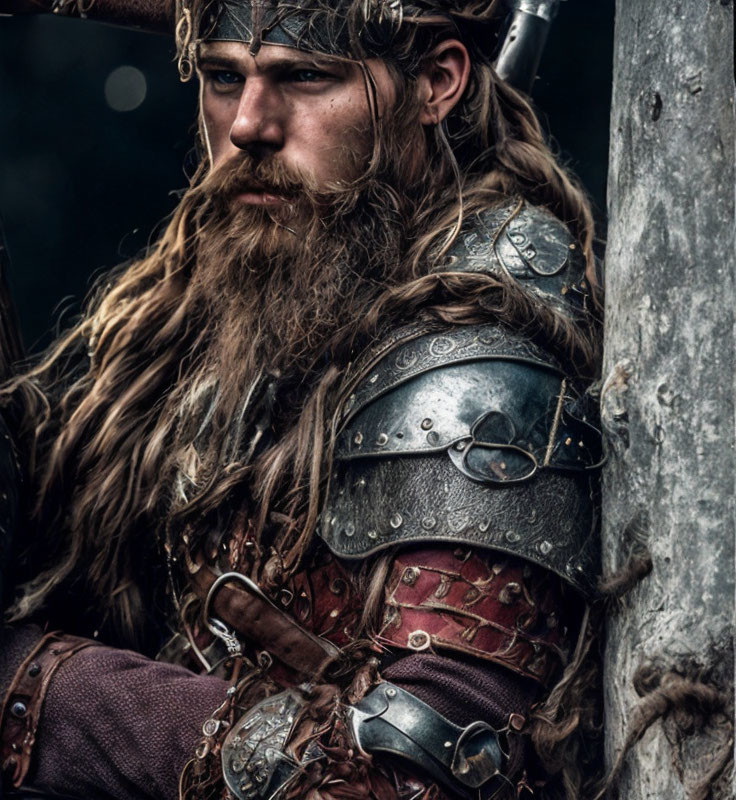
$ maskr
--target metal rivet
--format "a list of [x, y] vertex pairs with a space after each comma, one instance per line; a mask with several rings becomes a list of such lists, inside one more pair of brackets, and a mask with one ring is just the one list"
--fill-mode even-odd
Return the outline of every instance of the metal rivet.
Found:
[[407, 585], [412, 586], [416, 583], [420, 575], [420, 570], [415, 567], [407, 567], [402, 576], [402, 582]]
[[572, 440], [569, 436], [565, 441], [565, 445], [568, 446], [572, 443]]
[[20, 701], [16, 701], [11, 707], [11, 714], [18, 718], [23, 718], [27, 713], [28, 709], [26, 704]]
[[576, 244], [573, 243], [569, 245], [569, 249], [571, 250], [575, 250], [576, 248]]
[[352, 537], [355, 533], [355, 525], [351, 522], [345, 525], [345, 527], [343, 531], [344, 535], [348, 537]]
[[552, 543], [546, 540], [540, 544], [539, 548], [542, 554], [546, 555], [550, 553], [553, 548]]
[[431, 418], [425, 418], [421, 423], [421, 428], [424, 430], [430, 430], [433, 426], [433, 422]]
[[388, 443], [389, 438], [387, 434], [383, 433], [380, 433], [377, 438], [376, 442], [378, 446], [383, 446]]
[[512, 530], [510, 530], [505, 533], [505, 538], [508, 542], [515, 543], [520, 541], [521, 537], [519, 534]]
[[41, 666], [34, 662], [29, 666], [28, 673], [30, 677], [36, 677], [40, 674], [41, 670]]
[[397, 529], [403, 524], [403, 516], [399, 513], [397, 513], [392, 516], [390, 520], [390, 524], [392, 528]]
[[391, 698], [395, 697], [397, 693], [395, 689], [393, 688], [387, 688], [386, 692], [386, 696], [390, 698]]
[[365, 487], [367, 482], [366, 482], [365, 478], [360, 478], [358, 482], [358, 486], [362, 488], [363, 487]]
[[408, 642], [409, 647], [415, 650], [423, 650], [429, 648], [431, 642], [431, 638], [429, 634], [421, 629], [413, 632], [409, 635]]
[[435, 445], [439, 443], [440, 439], [439, 434], [435, 431], [430, 431], [427, 435], [427, 440], [430, 444]]
[[445, 741], [444, 743], [444, 747], [448, 749], [453, 747], [453, 742], [449, 741]]
[[431, 516], [426, 516], [421, 521], [421, 526], [426, 530], [431, 530], [435, 527], [437, 523], [435, 518]]
[[525, 720], [522, 715], [516, 713], [512, 713], [509, 718], [509, 727], [516, 731], [520, 731], [524, 728]]
[[370, 539], [374, 540], [378, 538], [378, 533], [374, 530], [371, 530], [367, 531], [366, 536]]
[[456, 442], [455, 448], [456, 450], [461, 452], [466, 448], [467, 444], [466, 442], [462, 441], [457, 443]]
[[379, 377], [379, 375], [377, 374], [373, 374], [369, 379], [369, 383], [374, 384], [376, 383]]
[[363, 441], [363, 435], [361, 432], [357, 432], [354, 437], [354, 440], [353, 440], [356, 445], [361, 445]]

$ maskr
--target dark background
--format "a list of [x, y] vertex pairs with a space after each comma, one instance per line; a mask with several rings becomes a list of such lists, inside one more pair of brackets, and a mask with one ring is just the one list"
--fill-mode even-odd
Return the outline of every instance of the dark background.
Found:
[[[186, 185], [185, 169], [191, 170], [196, 100], [196, 83], [180, 84], [173, 58], [173, 43], [165, 37], [120, 30], [94, 23], [47, 17], [25, 18], [0, 18], [0, 212], [11, 257], [10, 281], [27, 345], [35, 349], [49, 342], [53, 330], [68, 322], [99, 272], [133, 256], [146, 242], [153, 228], [175, 206], [178, 191]], [[591, 194], [602, 219], [605, 201], [613, 30], [614, 0], [569, 0], [563, 4], [541, 67], [533, 97], [564, 161], [576, 171]]]

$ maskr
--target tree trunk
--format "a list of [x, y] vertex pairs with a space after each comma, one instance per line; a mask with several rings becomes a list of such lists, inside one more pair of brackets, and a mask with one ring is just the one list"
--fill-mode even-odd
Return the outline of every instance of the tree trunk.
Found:
[[732, 0], [618, 0], [617, 9], [609, 201], [610, 223], [606, 273], [606, 335], [602, 410], [609, 457], [604, 473], [603, 524], [604, 573], [612, 574], [651, 557], [652, 569], [614, 607], [609, 617], [605, 663], [606, 750], [609, 766], [615, 764], [632, 726], [643, 734], [626, 755], [616, 796], [628, 800], [700, 800], [736, 798], [729, 760], [733, 748], [734, 498], [736, 483], [736, 348], [734, 325], [736, 314], [734, 48], [734, 9]]

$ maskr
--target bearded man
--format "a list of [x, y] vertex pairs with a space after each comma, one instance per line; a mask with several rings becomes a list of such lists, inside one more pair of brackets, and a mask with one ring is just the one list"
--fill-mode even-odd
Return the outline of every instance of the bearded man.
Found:
[[[492, 69], [497, 3], [414, 2], [191, 0], [173, 11], [182, 76], [200, 78], [201, 166], [163, 235], [145, 256], [107, 279], [81, 320], [42, 361], [6, 388], [6, 412], [21, 456], [29, 546], [19, 555], [24, 573], [2, 653], [2, 762], [7, 786], [78, 798], [496, 798], [577, 796], [583, 787], [581, 742], [593, 726], [589, 618], [583, 610], [596, 573], [594, 470], [601, 457], [585, 391], [596, 370], [596, 330], [590, 285], [592, 225], [586, 198], [551, 156], [531, 107]], [[101, 2], [93, 12], [116, 20], [164, 19], [166, 11]]]

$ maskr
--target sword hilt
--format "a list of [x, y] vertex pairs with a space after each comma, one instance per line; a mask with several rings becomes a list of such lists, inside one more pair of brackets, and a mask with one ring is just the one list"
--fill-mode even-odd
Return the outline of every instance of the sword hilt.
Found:
[[518, 90], [530, 94], [536, 76], [552, 22], [558, 11], [560, 0], [516, 0], [509, 27], [495, 66], [498, 75]]

